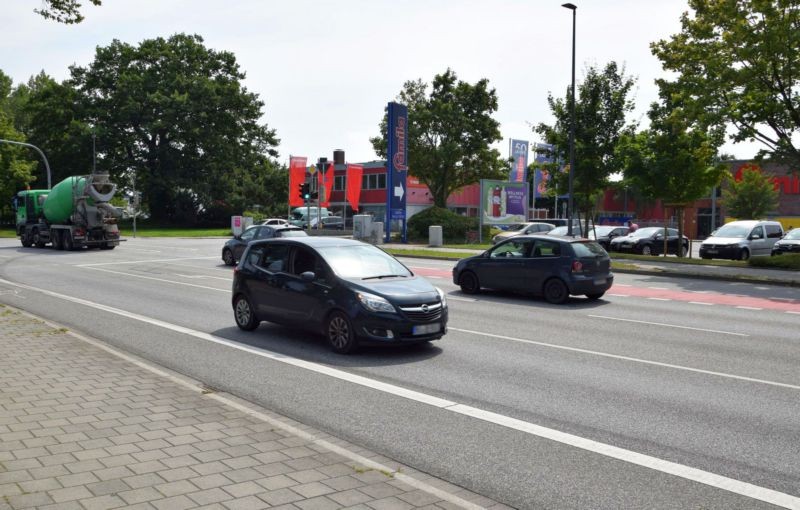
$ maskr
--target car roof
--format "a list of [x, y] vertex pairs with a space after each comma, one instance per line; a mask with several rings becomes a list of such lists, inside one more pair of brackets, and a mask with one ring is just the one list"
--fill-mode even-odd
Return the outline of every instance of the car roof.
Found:
[[548, 240], [546, 241], [558, 240], [570, 243], [577, 242], [593, 242], [595, 241], [582, 237], [575, 237], [556, 235], [530, 234], [525, 235], [515, 236], [510, 239], [514, 240], [529, 239]]
[[310, 236], [308, 237], [300, 237], [278, 238], [259, 240], [249, 244], [251, 246], [276, 242], [287, 243], [302, 244], [313, 248], [358, 246], [364, 245], [371, 246], [370, 244], [355, 240], [332, 237]]

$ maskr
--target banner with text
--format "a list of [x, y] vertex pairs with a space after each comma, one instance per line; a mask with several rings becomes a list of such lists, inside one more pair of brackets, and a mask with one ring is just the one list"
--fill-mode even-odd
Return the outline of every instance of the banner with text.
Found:
[[391, 235], [391, 229], [392, 221], [401, 221], [402, 241], [407, 242], [406, 215], [406, 207], [408, 163], [408, 148], [407, 143], [408, 121], [408, 112], [406, 106], [395, 102], [389, 102], [387, 108], [388, 120], [387, 145], [387, 198], [385, 234], [385, 240], [389, 242]]
[[526, 182], [509, 182], [493, 180], [481, 180], [481, 224], [486, 225], [507, 225], [526, 221], [528, 209], [528, 186]]
[[527, 177], [528, 156], [529, 148], [529, 142], [520, 140], [510, 139], [509, 154], [513, 160], [509, 180], [512, 182], [527, 182]]

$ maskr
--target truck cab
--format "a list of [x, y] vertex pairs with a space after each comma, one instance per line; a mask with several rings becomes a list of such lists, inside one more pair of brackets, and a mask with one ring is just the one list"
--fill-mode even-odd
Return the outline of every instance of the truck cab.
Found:
[[[16, 229], [17, 233], [23, 241], [23, 245], [25, 245], [24, 239], [26, 237], [26, 225], [38, 223], [39, 219], [43, 216], [43, 204], [48, 195], [49, 190], [25, 190], [17, 193], [12, 200], [12, 205], [16, 213]], [[30, 240], [28, 246], [32, 244]]]

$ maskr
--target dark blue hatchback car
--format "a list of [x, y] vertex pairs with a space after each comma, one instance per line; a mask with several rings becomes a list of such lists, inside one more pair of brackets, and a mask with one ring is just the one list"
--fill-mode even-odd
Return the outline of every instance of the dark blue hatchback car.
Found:
[[294, 237], [251, 242], [234, 272], [232, 303], [236, 323], [242, 330], [253, 330], [264, 320], [298, 327], [324, 334], [333, 350], [340, 353], [348, 353], [365, 343], [408, 343], [432, 341], [441, 338], [447, 331], [448, 310], [444, 292], [414, 274], [395, 258], [375, 246], [353, 240], [322, 237]]
[[593, 300], [601, 298], [613, 283], [613, 275], [610, 269], [610, 256], [597, 242], [578, 238], [546, 235], [516, 236], [494, 247], [480, 255], [460, 260], [453, 270], [453, 281], [466, 293], [477, 293], [482, 288], [511, 291], [541, 295], [550, 303], [558, 304], [566, 302], [570, 295], [583, 295]]

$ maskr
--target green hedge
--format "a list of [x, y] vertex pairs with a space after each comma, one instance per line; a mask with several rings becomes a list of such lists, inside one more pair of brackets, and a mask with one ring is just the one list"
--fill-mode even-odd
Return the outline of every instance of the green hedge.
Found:
[[[435, 207], [431, 207], [411, 217], [408, 221], [407, 227], [409, 237], [414, 241], [420, 241], [427, 242], [429, 237], [429, 226], [442, 226], [444, 241], [450, 243], [465, 243], [468, 239], [467, 231], [477, 232], [479, 227], [478, 218], [461, 216], [447, 209]], [[485, 226], [483, 233], [484, 240], [488, 238], [490, 230], [490, 226]]]
[[800, 254], [784, 254], [780, 255], [767, 257], [752, 257], [749, 261], [749, 265], [755, 267], [780, 269], [795, 270], [800, 270]]

